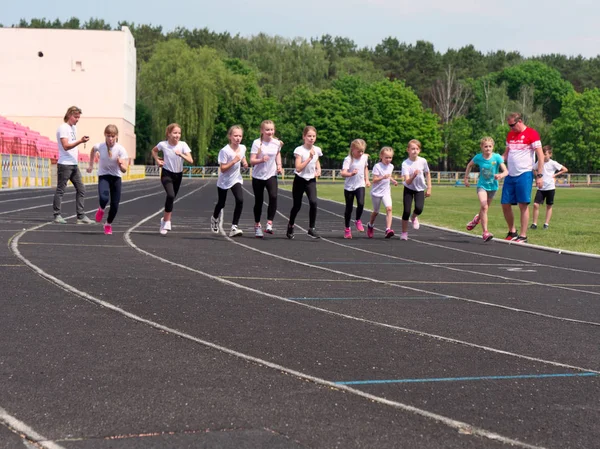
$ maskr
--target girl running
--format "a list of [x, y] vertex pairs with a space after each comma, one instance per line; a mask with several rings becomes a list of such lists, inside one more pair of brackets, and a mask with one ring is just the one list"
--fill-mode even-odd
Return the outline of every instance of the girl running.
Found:
[[260, 138], [255, 140], [252, 145], [251, 150], [250, 163], [253, 167], [252, 172], [252, 186], [255, 199], [254, 211], [255, 225], [255, 238], [262, 238], [264, 236], [260, 222], [261, 218], [264, 196], [265, 187], [269, 198], [267, 213], [266, 233], [273, 234], [273, 220], [275, 216], [277, 208], [277, 200], [278, 182], [277, 175], [282, 172], [282, 164], [280, 151], [284, 143], [274, 137], [275, 126], [272, 120], [266, 120], [261, 123], [261, 129]]
[[361, 139], [356, 139], [351, 143], [349, 155], [344, 159], [341, 174], [345, 179], [344, 187], [345, 207], [345, 215], [344, 213], [345, 225], [344, 238], [348, 239], [352, 239], [352, 233], [350, 227], [350, 222], [355, 197], [357, 203], [355, 224], [357, 231], [364, 232], [364, 227], [361, 221], [361, 217], [364, 209], [365, 191], [365, 187], [370, 187], [368, 165], [368, 157], [365, 153], [366, 147], [365, 141]]
[[240, 170], [241, 165], [245, 168], [249, 166], [245, 157], [246, 147], [241, 144], [243, 136], [243, 129], [237, 125], [233, 125], [228, 132], [229, 144], [220, 150], [218, 157], [218, 161], [220, 165], [220, 173], [217, 182], [218, 200], [211, 218], [211, 230], [215, 233], [219, 233], [219, 215], [225, 206], [228, 190], [231, 190], [235, 199], [235, 205], [230, 233], [229, 237], [243, 236], [243, 231], [238, 226], [243, 207], [243, 188], [242, 190], [243, 179]]
[[382, 201], [386, 210], [386, 224], [385, 239], [390, 238], [394, 236], [394, 232], [391, 228], [392, 224], [392, 204], [390, 183], [397, 187], [398, 183], [392, 176], [394, 167], [392, 163], [394, 152], [393, 148], [389, 147], [383, 147], [380, 152], [380, 161], [374, 166], [372, 171], [373, 177], [373, 187], [371, 191], [372, 207], [372, 211], [367, 228], [367, 234], [368, 238], [373, 238], [374, 234], [374, 223], [379, 212]]
[[306, 126], [303, 131], [304, 145], [298, 147], [294, 150], [295, 162], [295, 176], [292, 188], [293, 203], [287, 228], [286, 236], [290, 239], [294, 238], [294, 227], [295, 219], [302, 206], [302, 199], [305, 192], [309, 201], [309, 226], [308, 235], [313, 238], [318, 239], [320, 236], [315, 229], [317, 209], [317, 189], [316, 178], [321, 175], [321, 168], [319, 159], [323, 154], [321, 148], [314, 145], [317, 136], [316, 129], [311, 126]]
[[99, 206], [95, 216], [95, 222], [101, 222], [105, 212], [105, 209], [110, 199], [110, 208], [108, 216], [104, 226], [104, 234], [108, 235], [112, 235], [112, 224], [117, 214], [121, 197], [122, 173], [127, 172], [129, 158], [127, 152], [124, 147], [117, 143], [118, 139], [118, 128], [113, 124], [106, 126], [104, 132], [105, 138], [105, 142], [94, 145], [90, 152], [90, 162], [86, 172], [91, 173], [94, 167], [95, 153], [98, 153], [99, 158], [98, 165], [98, 184]]
[[[160, 223], [160, 235], [166, 235], [171, 229], [171, 220], [174, 202], [180, 187], [182, 181], [183, 163], [182, 159], [192, 164], [193, 160], [189, 146], [184, 142], [180, 141], [181, 135], [181, 127], [176, 123], [172, 123], [166, 127], [166, 140], [159, 143], [152, 149], [152, 155], [158, 166], [162, 167], [161, 174], [161, 182], [166, 192], [165, 211]], [[162, 160], [158, 155], [161, 150], [163, 154]]]
[[[408, 157], [402, 164], [402, 172], [404, 189], [403, 200], [402, 231], [401, 240], [408, 240], [408, 222], [410, 218], [414, 230], [418, 230], [420, 226], [418, 216], [422, 213], [424, 205], [424, 197], [431, 197], [431, 176], [427, 161], [418, 155], [421, 151], [421, 142], [413, 138], [409, 143], [407, 147]], [[415, 204], [414, 210], [411, 217], [411, 210], [413, 199]]]

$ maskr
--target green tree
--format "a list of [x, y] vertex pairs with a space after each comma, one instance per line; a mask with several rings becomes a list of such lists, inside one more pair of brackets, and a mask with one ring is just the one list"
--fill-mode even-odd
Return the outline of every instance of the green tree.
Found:
[[151, 149], [153, 148], [152, 123], [152, 114], [150, 109], [142, 101], [136, 101], [136, 124], [135, 128], [136, 138], [136, 155], [135, 162], [138, 164], [152, 164], [151, 153]]
[[572, 93], [564, 101], [561, 116], [553, 122], [551, 140], [554, 151], [554, 158], [568, 167], [570, 171], [575, 172], [579, 171], [588, 173], [600, 171], [600, 129], [598, 125], [600, 121], [600, 89], [585, 90], [582, 94]]

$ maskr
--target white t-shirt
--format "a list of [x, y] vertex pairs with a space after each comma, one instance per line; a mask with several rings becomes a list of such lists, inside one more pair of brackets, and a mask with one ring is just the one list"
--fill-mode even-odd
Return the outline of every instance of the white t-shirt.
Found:
[[[310, 180], [315, 178], [316, 172], [316, 164], [318, 160], [323, 154], [321, 149], [317, 146], [313, 146], [314, 151], [315, 155], [305, 167], [302, 171], [298, 172], [296, 169], [294, 173], [306, 180]], [[299, 155], [301, 156], [301, 162], [306, 161], [310, 155], [310, 151], [303, 146], [298, 146], [294, 151], [294, 156]]]
[[228, 145], [221, 149], [218, 155], [218, 164], [226, 164], [230, 162], [235, 158], [238, 153], [241, 157], [240, 160], [226, 171], [225, 172], [221, 171], [217, 181], [217, 187], [224, 189], [228, 189], [238, 183], [243, 185], [243, 179], [240, 171], [241, 161], [245, 156], [246, 151], [246, 147], [240, 144], [237, 152]]
[[412, 176], [415, 170], [420, 170], [420, 173], [414, 178], [413, 182], [409, 186], [404, 180], [403, 185], [408, 188], [415, 191], [422, 191], [426, 190], [427, 186], [424, 174], [430, 172], [426, 159], [418, 156], [414, 162], [407, 158], [402, 164], [402, 176]]
[[157, 146], [158, 150], [163, 152], [163, 159], [164, 163], [163, 168], [173, 173], [181, 173], [183, 170], [183, 159], [179, 155], [175, 154], [175, 150], [179, 150], [183, 153], [191, 153], [191, 150], [187, 144], [187, 143], [180, 141], [174, 146], [170, 145], [167, 141], [161, 141]]
[[358, 159], [355, 159], [350, 155], [345, 158], [343, 162], [342, 169], [347, 171], [351, 173], [356, 169], [358, 171], [356, 175], [349, 177], [345, 177], [344, 190], [353, 191], [359, 188], [366, 186], [365, 177], [364, 178], [365, 168], [368, 163], [368, 155], [364, 154]]
[[[544, 163], [543, 170], [543, 186], [539, 190], [543, 191], [554, 190], [555, 188], [555, 180], [553, 175], [558, 171], [559, 171], [564, 167], [556, 161], [549, 159], [549, 161]], [[538, 162], [535, 162], [533, 167], [536, 171], [538, 168]]]
[[111, 150], [111, 157], [109, 157], [106, 142], [95, 144], [93, 150], [99, 154], [98, 172], [98, 176], [107, 175], [111, 175], [121, 177], [122, 173], [117, 162], [117, 158], [125, 159], [129, 158], [128, 154], [124, 147], [118, 143], [115, 143]]
[[264, 180], [270, 179], [272, 177], [277, 175], [277, 170], [276, 157], [280, 150], [280, 141], [274, 138], [267, 142], [263, 141], [259, 138], [254, 141], [251, 148], [251, 154], [258, 154], [260, 148], [260, 153], [259, 158], [263, 156], [268, 156], [269, 160], [253, 166], [252, 171], [252, 177], [257, 179]]
[[[390, 178], [382, 180], [378, 182], [372, 182], [371, 195], [377, 197], [383, 197], [391, 194], [390, 187]], [[372, 173], [373, 177], [380, 177], [388, 174], [392, 174], [394, 169], [394, 165], [390, 163], [386, 165], [382, 162], [378, 162], [373, 168]]]
[[78, 165], [78, 145], [70, 150], [65, 150], [62, 144], [61, 138], [67, 138], [69, 143], [75, 142], [77, 140], [76, 135], [76, 126], [63, 123], [57, 130], [57, 139], [59, 151], [59, 157], [57, 163], [65, 165]]

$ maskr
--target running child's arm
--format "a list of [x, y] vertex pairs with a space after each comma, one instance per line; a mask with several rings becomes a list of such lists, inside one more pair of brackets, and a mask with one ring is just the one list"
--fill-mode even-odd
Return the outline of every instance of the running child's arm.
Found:
[[296, 154], [295, 163], [295, 168], [297, 172], [304, 170], [304, 169], [310, 162], [313, 159], [314, 153], [310, 153], [308, 158], [303, 162], [302, 160], [302, 156], [298, 154]]
[[[188, 163], [193, 164], [193, 159], [191, 153], [192, 152], [185, 152], [187, 153], [181, 152], [178, 155], [183, 159], [188, 162]], [[176, 153], [177, 155], [177, 150]]]
[[474, 164], [473, 160], [471, 160], [468, 164], [465, 170], [464, 183], [465, 187], [470, 187], [469, 177], [470, 171], [471, 171]]
[[369, 172], [368, 167], [365, 163], [364, 176], [366, 187], [370, 187], [371, 185], [370, 181], [369, 180]]
[[159, 158], [158, 153], [159, 151], [158, 146], [155, 146], [152, 150], [152, 156], [154, 159], [157, 165], [161, 167], [165, 164], [164, 163], [163, 159]]
[[374, 184], [377, 183], [378, 183], [385, 179], [389, 177], [389, 175], [381, 174], [383, 175], [376, 175], [374, 172], [373, 175], [373, 180], [372, 180]]
[[501, 163], [500, 166], [502, 173], [497, 174], [494, 176], [496, 180], [499, 180], [506, 177], [508, 175], [508, 171], [507, 167], [505, 163]]
[[236, 154], [234, 158], [230, 161], [226, 163], [221, 163], [220, 166], [221, 172], [226, 172], [230, 169], [242, 159], [239, 154]]
[[245, 156], [242, 160], [242, 167], [244, 168], [248, 168], [248, 163], [246, 158]]
[[315, 177], [317, 177], [317, 178], [321, 176], [321, 167], [320, 160], [317, 160], [316, 165]]
[[276, 157], [276, 161], [277, 173], [281, 174], [282, 172], [282, 166], [281, 149], [284, 143], [281, 141], [279, 141], [279, 150], [277, 153]]
[[421, 172], [420, 170], [416, 169], [415, 169], [412, 175], [406, 174], [404, 177], [405, 182], [408, 184], [412, 184], [414, 180]]
[[117, 162], [119, 166], [119, 168], [122, 173], [126, 173], [129, 165], [129, 158], [127, 157], [125, 158], [117, 158]]
[[97, 149], [94, 145], [90, 151], [89, 159], [89, 166], [86, 171], [88, 172], [86, 173], [91, 173], [93, 169], [94, 163], [94, 155]]
[[425, 193], [425, 197], [430, 197], [431, 195], [432, 188], [431, 177], [430, 171], [427, 171], [426, 174], [426, 178], [427, 188]]

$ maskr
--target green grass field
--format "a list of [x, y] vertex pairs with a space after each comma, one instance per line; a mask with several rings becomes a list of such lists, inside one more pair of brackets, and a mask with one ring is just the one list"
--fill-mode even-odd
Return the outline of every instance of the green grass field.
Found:
[[[539, 230], [528, 230], [529, 243], [544, 246], [587, 253], [600, 254], [600, 189], [594, 188], [557, 188], [551, 223], [548, 230], [541, 230], [545, 215], [545, 204], [540, 209], [540, 217], [538, 221]], [[438, 186], [434, 184], [431, 197], [426, 199], [423, 213], [420, 218], [421, 223], [441, 226], [466, 232], [465, 226], [480, 209], [475, 186], [470, 187]], [[504, 238], [507, 232], [507, 228], [500, 204], [501, 191], [499, 190], [489, 212], [489, 230], [498, 238]], [[318, 197], [343, 202], [343, 183], [330, 183], [323, 181], [318, 184]], [[394, 216], [400, 217], [402, 213], [402, 192], [403, 186], [392, 187]], [[369, 189], [367, 191], [365, 208], [371, 208]], [[519, 221], [519, 209], [514, 206], [515, 222]], [[477, 235], [481, 235], [481, 226], [470, 232]], [[530, 206], [530, 224], [534, 208]], [[363, 221], [367, 221], [368, 213], [364, 214]], [[532, 200], [535, 195], [535, 188], [532, 192]], [[344, 231], [341, 224], [340, 231]]]

